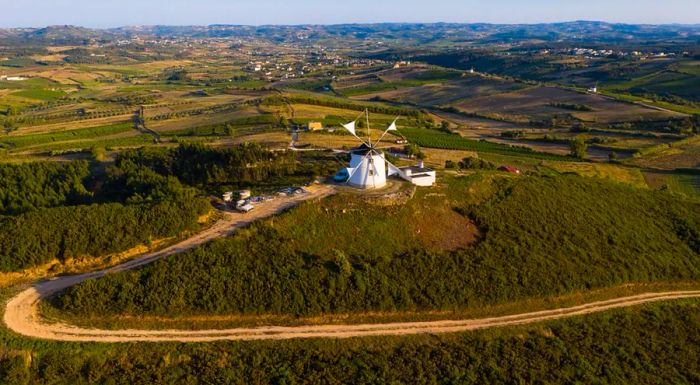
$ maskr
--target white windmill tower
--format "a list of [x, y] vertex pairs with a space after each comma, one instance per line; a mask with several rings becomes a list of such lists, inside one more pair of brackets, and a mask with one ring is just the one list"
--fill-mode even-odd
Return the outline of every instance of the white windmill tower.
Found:
[[365, 113], [367, 121], [368, 136], [366, 142], [359, 137], [356, 132], [356, 120], [342, 126], [360, 141], [360, 146], [350, 151], [351, 156], [350, 165], [346, 170], [348, 176], [347, 183], [352, 186], [365, 189], [371, 189], [380, 188], [386, 186], [386, 177], [396, 174], [401, 174], [401, 170], [397, 167], [386, 160], [384, 153], [379, 146], [380, 142], [389, 131], [397, 131], [396, 122], [397, 118], [392, 122], [377, 141], [373, 143], [370, 136], [370, 129], [368, 112], [366, 109]]

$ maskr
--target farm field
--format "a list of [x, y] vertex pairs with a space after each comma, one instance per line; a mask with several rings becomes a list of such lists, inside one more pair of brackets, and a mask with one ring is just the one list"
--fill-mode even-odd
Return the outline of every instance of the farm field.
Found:
[[515, 155], [543, 159], [555, 159], [566, 160], [566, 156], [543, 152], [534, 151], [529, 148], [521, 146], [513, 146], [504, 144], [468, 139], [456, 134], [449, 134], [435, 130], [415, 129], [401, 129], [400, 133], [421, 146], [427, 147], [454, 150], [468, 150], [480, 152], [488, 152], [506, 155]]
[[700, 167], [700, 140], [696, 137], [689, 140], [663, 145], [660, 145], [649, 149], [638, 157], [631, 160], [631, 163], [644, 167], [658, 168], [667, 170], [678, 168], [696, 168]]
[[660, 170], [646, 170], [642, 172], [647, 185], [651, 188], [658, 189], [667, 189], [673, 192], [685, 195], [691, 197], [700, 197], [700, 176], [686, 172], [672, 172]]
[[[580, 120], [594, 124], [608, 124], [623, 121], [643, 119], [667, 119], [682, 116], [681, 114], [660, 111], [636, 105], [623, 103], [608, 99], [602, 96], [575, 92], [551, 87], [539, 87], [522, 91], [500, 94], [493, 96], [478, 97], [455, 104], [459, 109], [468, 112], [487, 113], [494, 116], [500, 116], [516, 121], [527, 122], [532, 119], [541, 119], [556, 115], [569, 114]], [[557, 104], [584, 105], [589, 107], [593, 111], [571, 111], [554, 106]]]
[[698, 101], [698, 95], [692, 90], [700, 87], [700, 65], [695, 61], [684, 61], [675, 65], [674, 69], [660, 71], [625, 82], [620, 82], [606, 83], [605, 87], [614, 90], [621, 90], [644, 93], [672, 94], [692, 100]]
[[[369, 99], [376, 97], [401, 103], [406, 103], [424, 106], [447, 106], [457, 104], [463, 100], [478, 97], [495, 95], [527, 88], [525, 85], [498, 79], [474, 76], [466, 76], [465, 78], [447, 81], [442, 83], [437, 83], [421, 85], [403, 86], [395, 85], [396, 89], [386, 91], [365, 93], [360, 96], [353, 95], [354, 98]], [[390, 85], [395, 83], [386, 83]]]

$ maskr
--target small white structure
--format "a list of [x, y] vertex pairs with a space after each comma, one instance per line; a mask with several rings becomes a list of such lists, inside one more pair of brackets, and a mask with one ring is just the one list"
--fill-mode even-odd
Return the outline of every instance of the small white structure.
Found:
[[228, 191], [223, 194], [223, 198], [224, 202], [231, 202], [233, 199], [233, 193], [232, 191]]
[[246, 213], [254, 209], [254, 207], [252, 204], [248, 203], [236, 207], [236, 210]]
[[398, 174], [402, 178], [410, 182], [415, 185], [420, 186], [428, 187], [433, 186], [436, 180], [436, 171], [432, 169], [428, 168], [424, 166], [423, 162], [421, 162], [415, 166], [399, 167], [400, 172]]
[[383, 152], [379, 150], [371, 148], [363, 143], [361, 146], [351, 151], [351, 158], [349, 170], [349, 177], [347, 183], [353, 186], [365, 189], [380, 188], [386, 186], [386, 160]]
[[597, 93], [597, 85], [595, 85], [587, 90], [589, 91], [587, 92], [593, 93]]
[[0, 76], [0, 80], [13, 81], [23, 81], [28, 79], [27, 77], [19, 76], [6, 76], [2, 75], [4, 76]]

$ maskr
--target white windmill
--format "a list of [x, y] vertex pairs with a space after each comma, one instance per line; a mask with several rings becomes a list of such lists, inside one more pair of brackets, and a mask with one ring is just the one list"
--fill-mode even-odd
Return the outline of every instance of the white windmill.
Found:
[[389, 131], [397, 131], [396, 122], [397, 118], [387, 128], [376, 142], [371, 142], [369, 119], [368, 111], [366, 109], [365, 113], [368, 132], [367, 141], [365, 141], [358, 136], [356, 130], [356, 125], [357, 119], [342, 126], [360, 141], [360, 146], [350, 151], [351, 157], [350, 166], [344, 170], [347, 174], [347, 183], [352, 186], [365, 189], [372, 189], [384, 187], [388, 176], [397, 174], [401, 176], [402, 172], [399, 168], [386, 160], [384, 153], [379, 146], [380, 142]]

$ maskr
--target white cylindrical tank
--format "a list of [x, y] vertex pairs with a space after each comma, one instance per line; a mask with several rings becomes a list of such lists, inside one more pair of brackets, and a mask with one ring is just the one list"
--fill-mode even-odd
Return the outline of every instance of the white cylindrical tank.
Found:
[[[368, 189], [385, 187], [386, 183], [386, 165], [383, 152], [376, 150], [362, 149], [351, 150], [351, 155], [350, 168], [356, 169], [347, 183], [356, 187]], [[369, 151], [372, 151], [372, 155], [367, 156]]]

